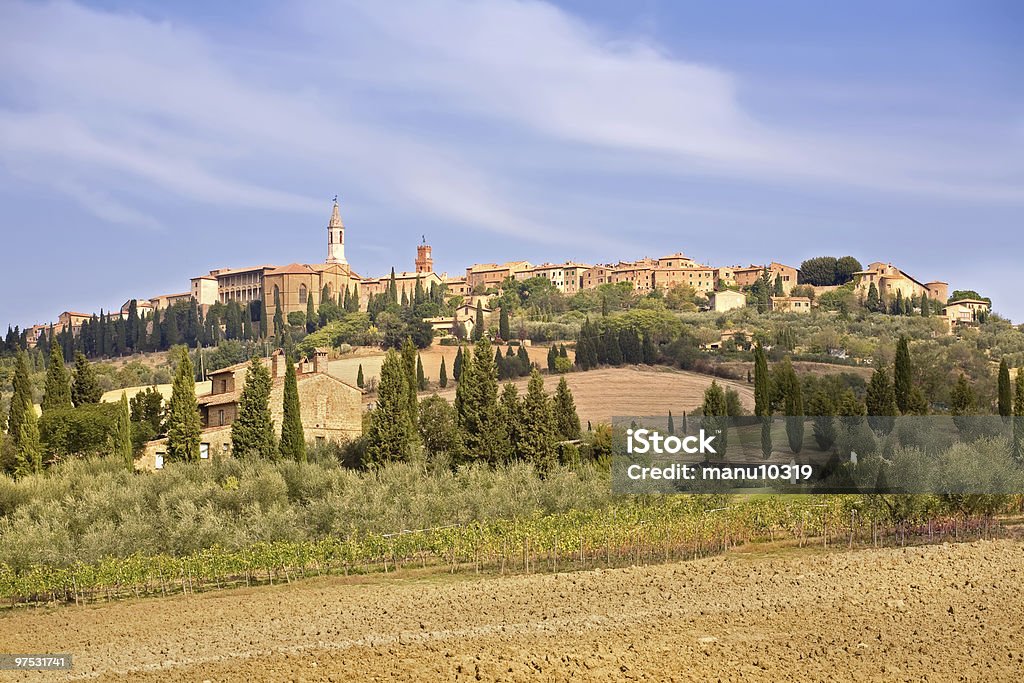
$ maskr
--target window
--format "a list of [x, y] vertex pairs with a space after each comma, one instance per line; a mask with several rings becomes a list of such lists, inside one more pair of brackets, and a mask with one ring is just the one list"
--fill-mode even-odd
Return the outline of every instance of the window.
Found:
[[200, 459], [209, 459], [209, 443], [200, 443]]
[[303, 305], [307, 303], [308, 292], [305, 285], [300, 285], [299, 290], [299, 303]]
[[316, 436], [315, 439], [315, 443], [317, 447], [322, 447], [325, 445], [325, 441], [326, 441], [324, 436]]
[[219, 425], [223, 426], [225, 423], [225, 412], [223, 408], [218, 411], [218, 415]]
[[223, 378], [220, 382], [221, 386], [221, 393], [227, 392], [228, 388], [227, 390], [228, 380]]
[[154, 468], [158, 470], [163, 469], [164, 463], [164, 452], [156, 452], [155, 455]]

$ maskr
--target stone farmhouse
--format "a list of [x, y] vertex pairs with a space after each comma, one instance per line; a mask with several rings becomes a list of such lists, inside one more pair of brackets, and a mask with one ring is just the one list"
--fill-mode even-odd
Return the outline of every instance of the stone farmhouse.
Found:
[[[301, 361], [296, 366], [301, 418], [306, 439], [319, 443], [331, 441], [340, 443], [359, 436], [362, 432], [362, 390], [335, 377], [328, 372], [327, 350], [317, 349], [312, 361]], [[245, 362], [209, 373], [211, 392], [198, 397], [202, 426], [200, 450], [200, 460], [231, 455], [231, 425], [238, 416], [239, 403], [249, 362]], [[274, 426], [279, 438], [283, 419], [284, 380], [287, 368], [285, 355], [279, 350], [268, 359], [263, 359], [271, 373], [272, 385], [269, 403]], [[162, 469], [168, 440], [160, 439], [146, 443], [143, 454], [136, 462], [136, 470]]]

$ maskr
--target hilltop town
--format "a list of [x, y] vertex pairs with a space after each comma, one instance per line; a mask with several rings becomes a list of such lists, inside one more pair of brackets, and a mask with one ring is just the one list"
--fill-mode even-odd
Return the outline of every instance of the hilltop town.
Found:
[[[771, 284], [770, 311], [806, 313], [818, 304], [819, 297], [837, 289], [840, 284], [806, 284], [798, 268], [774, 261], [761, 264], [718, 266], [702, 264], [680, 252], [656, 258], [600, 264], [570, 262], [534, 264], [524, 261], [473, 264], [457, 275], [435, 272], [431, 246], [425, 241], [417, 246], [413, 270], [376, 277], [362, 277], [353, 270], [345, 256], [346, 229], [335, 199], [327, 226], [327, 253], [324, 262], [311, 264], [262, 265], [214, 269], [191, 278], [188, 291], [130, 298], [103, 315], [108, 319], [137, 315], [141, 319], [152, 318], [153, 312], [193, 301], [204, 316], [212, 305], [235, 302], [250, 311], [250, 322], [256, 326], [262, 320], [265, 328], [275, 319], [287, 320], [290, 314], [317, 310], [323, 301], [339, 302], [354, 296], [360, 310], [366, 310], [373, 297], [392, 291], [397, 298], [413, 299], [418, 288], [428, 292], [442, 286], [447, 296], [463, 297], [464, 305], [456, 308], [453, 316], [436, 316], [428, 319], [437, 334], [450, 333], [456, 323], [472, 328], [476, 303], [500, 292], [505, 283], [543, 277], [559, 292], [568, 296], [608, 284], [627, 283], [636, 294], [665, 293], [684, 286], [705, 300], [704, 308], [720, 313], [748, 305], [750, 291], [759, 281]], [[992, 309], [990, 300], [971, 296], [949, 297], [949, 283], [939, 280], [923, 282], [889, 262], [873, 262], [863, 269], [858, 268], [845, 274], [858, 300], [870, 306], [893, 306], [898, 298], [919, 312], [925, 300], [950, 327], [972, 323]], [[96, 318], [96, 312], [62, 311], [54, 321], [37, 323], [25, 329], [25, 343], [31, 348], [44, 333], [79, 332], [83, 324]]]

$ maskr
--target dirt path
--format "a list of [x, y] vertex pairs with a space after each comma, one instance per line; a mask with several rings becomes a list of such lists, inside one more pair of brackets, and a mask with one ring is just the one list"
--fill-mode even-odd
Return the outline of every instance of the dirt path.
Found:
[[[337, 577], [277, 587], [47, 611], [20, 611], [0, 618], [4, 651], [71, 652], [77, 660], [74, 672], [48, 675], [45, 680], [214, 681], [469, 680], [694, 680], [843, 681], [946, 680], [1017, 681], [1024, 670], [1024, 546], [1014, 540], [919, 548], [775, 554], [739, 553], [681, 564], [566, 574], [505, 577], [444, 576], [417, 580], [375, 579], [358, 585]], [[0, 680], [44, 680], [39, 674], [0, 674]]]

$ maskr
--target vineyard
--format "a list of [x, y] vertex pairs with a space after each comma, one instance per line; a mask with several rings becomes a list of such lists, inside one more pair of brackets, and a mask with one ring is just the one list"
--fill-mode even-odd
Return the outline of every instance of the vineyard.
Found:
[[811, 496], [738, 499], [718, 495], [657, 498], [583, 511], [571, 511], [522, 519], [494, 520], [384, 534], [376, 533], [302, 541], [259, 542], [234, 550], [216, 545], [184, 556], [135, 554], [60, 567], [39, 565], [19, 571], [0, 563], [0, 597], [10, 606], [56, 602], [84, 603], [122, 598], [195, 592], [235, 586], [287, 582], [308, 576], [385, 572], [413, 568], [476, 572], [527, 573], [637, 565], [691, 559], [714, 554], [742, 544], [778, 541], [854, 547], [959, 540], [990, 535], [999, 529], [992, 516], [1021, 506], [1019, 498], [975, 497], [966, 501], [923, 496]]

